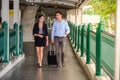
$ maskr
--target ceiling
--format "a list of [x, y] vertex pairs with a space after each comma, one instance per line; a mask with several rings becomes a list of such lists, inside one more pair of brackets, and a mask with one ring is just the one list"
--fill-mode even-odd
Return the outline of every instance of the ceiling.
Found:
[[[30, 5], [34, 5], [32, 6], [36, 5], [40, 6], [39, 10], [38, 11], [38, 15], [42, 9], [46, 14], [46, 15], [50, 16], [54, 16], [56, 11], [61, 11], [63, 14], [63, 16], [66, 16], [66, 10], [73, 9], [77, 8], [84, 4], [84, 2], [90, 1], [88, 0], [20, 0], [20, 4], [21, 6], [24, 5], [25, 6]], [[0, 0], [0, 4], [1, 2], [1, 0]], [[14, 0], [9, 0], [12, 1]]]
[[84, 1], [87, 1], [85, 0], [20, 0], [20, 3], [23, 4], [28, 5], [32, 5], [36, 4], [41, 6], [48, 7], [58, 8], [67, 9], [76, 8], [80, 6]]
[[41, 7], [39, 9], [38, 12], [39, 15], [41, 10], [44, 11], [47, 16], [55, 17], [55, 12], [57, 11], [61, 11], [62, 12], [64, 17], [66, 17], [66, 10], [73, 9], [80, 7], [85, 1], [90, 1], [88, 0], [20, 0], [20, 4], [23, 5], [34, 5], [32, 6], [37, 5]]

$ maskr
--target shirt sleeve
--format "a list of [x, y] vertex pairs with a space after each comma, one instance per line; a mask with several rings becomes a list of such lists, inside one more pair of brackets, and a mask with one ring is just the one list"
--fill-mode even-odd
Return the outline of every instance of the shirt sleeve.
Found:
[[48, 32], [47, 25], [45, 25], [45, 33], [46, 35], [44, 36], [48, 36]]
[[55, 23], [53, 23], [53, 25], [51, 33], [51, 40], [54, 40], [55, 30]]
[[69, 35], [70, 32], [70, 29], [68, 23], [66, 21], [65, 33], [66, 31]]

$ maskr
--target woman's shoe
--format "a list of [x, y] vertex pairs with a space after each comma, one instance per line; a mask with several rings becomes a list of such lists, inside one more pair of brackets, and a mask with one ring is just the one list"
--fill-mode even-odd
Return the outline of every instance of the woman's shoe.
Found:
[[39, 66], [39, 63], [36, 64]]
[[39, 65], [38, 67], [41, 68], [43, 67]]
[[43, 67], [39, 65], [39, 68], [41, 68]]
[[63, 62], [62, 66], [64, 67], [65, 65]]
[[42, 65], [39, 64], [38, 67], [41, 68], [42, 68]]

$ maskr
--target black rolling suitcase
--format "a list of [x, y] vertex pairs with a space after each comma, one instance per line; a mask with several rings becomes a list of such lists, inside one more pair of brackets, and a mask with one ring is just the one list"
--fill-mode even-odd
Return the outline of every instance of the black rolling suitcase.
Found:
[[51, 50], [51, 43], [50, 46], [50, 51], [48, 51], [47, 59], [48, 65], [56, 65], [57, 63], [56, 54], [55, 47], [54, 45], [54, 50]]

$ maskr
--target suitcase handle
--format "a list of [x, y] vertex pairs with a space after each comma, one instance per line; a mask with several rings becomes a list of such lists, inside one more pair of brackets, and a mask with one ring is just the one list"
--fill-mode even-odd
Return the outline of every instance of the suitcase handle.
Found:
[[[50, 44], [50, 55], [51, 53], [51, 45], [53, 44]], [[54, 52], [55, 50], [55, 44], [54, 46]]]

